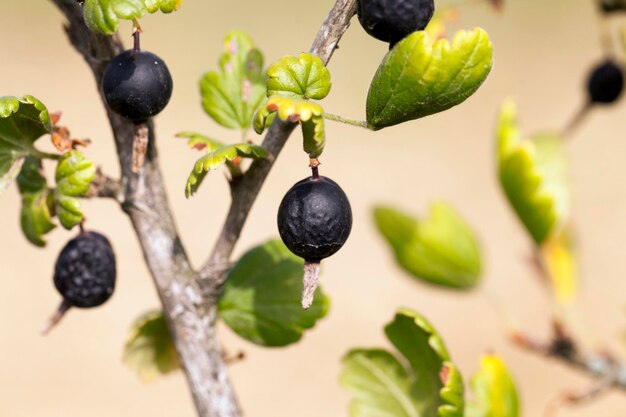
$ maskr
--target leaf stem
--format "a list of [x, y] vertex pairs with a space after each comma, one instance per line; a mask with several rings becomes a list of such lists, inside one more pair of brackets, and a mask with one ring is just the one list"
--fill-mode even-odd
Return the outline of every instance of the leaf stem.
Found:
[[31, 155], [40, 159], [44, 159], [59, 160], [62, 156], [58, 154], [47, 153], [49, 152], [43, 152], [36, 149], [33, 149], [30, 153], [31, 153]]
[[361, 121], [353, 119], [347, 118], [341, 116], [328, 113], [325, 112], [323, 115], [324, 118], [330, 120], [346, 124], [363, 128], [371, 130], [366, 121]]

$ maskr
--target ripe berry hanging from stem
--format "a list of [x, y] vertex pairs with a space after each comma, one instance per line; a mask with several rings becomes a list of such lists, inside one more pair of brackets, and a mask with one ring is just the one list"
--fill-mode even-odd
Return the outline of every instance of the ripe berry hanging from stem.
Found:
[[315, 291], [318, 285], [321, 260], [334, 254], [344, 245], [350, 233], [352, 224], [352, 214], [350, 204], [346, 195], [336, 182], [330, 179], [319, 175], [317, 164], [312, 164], [312, 176], [304, 179], [295, 184], [285, 195], [278, 210], [278, 227], [281, 238], [290, 251], [300, 257], [304, 258], [304, 271], [302, 305], [307, 310], [312, 304]]

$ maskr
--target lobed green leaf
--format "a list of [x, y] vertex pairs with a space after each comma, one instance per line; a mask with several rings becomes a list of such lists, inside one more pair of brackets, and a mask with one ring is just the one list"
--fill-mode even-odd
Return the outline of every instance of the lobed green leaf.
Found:
[[145, 4], [146, 8], [149, 13], [154, 13], [160, 10], [161, 12], [166, 14], [171, 13], [179, 9], [182, 4], [182, 0], [143, 0]]
[[178, 357], [162, 311], [158, 310], [146, 313], [137, 319], [133, 324], [127, 341], [124, 348], [123, 361], [127, 366], [136, 372], [142, 381], [149, 382], [161, 375], [167, 374], [180, 368]]
[[476, 237], [471, 229], [452, 207], [444, 203], [435, 203], [430, 208], [429, 215], [426, 219], [419, 221], [393, 208], [380, 206], [374, 209], [374, 218], [380, 232], [392, 248], [398, 263], [403, 269], [414, 277], [429, 283], [455, 289], [471, 289], [479, 283], [482, 267], [480, 248]]
[[246, 129], [250, 127], [253, 115], [265, 98], [265, 81], [263, 71], [263, 57], [260, 51], [256, 49], [250, 36], [242, 31], [232, 31], [227, 34], [224, 44], [224, 52], [219, 61], [221, 71], [212, 71], [205, 74], [200, 81], [200, 86], [203, 108], [207, 114], [222, 126], [233, 129]]
[[208, 153], [196, 161], [195, 165], [188, 178], [186, 185], [185, 194], [187, 198], [195, 194], [206, 176], [210, 171], [218, 168], [222, 165], [233, 160], [237, 157], [255, 159], [263, 159], [268, 157], [269, 153], [261, 146], [244, 143], [239, 144], [226, 145]]
[[293, 255], [279, 240], [272, 240], [253, 248], [241, 257], [230, 273], [218, 304], [219, 315], [230, 328], [241, 337], [255, 344], [270, 347], [285, 346], [296, 342], [301, 339], [305, 330], [312, 328], [318, 320], [326, 315], [330, 303], [319, 287], [316, 291], [314, 301], [310, 309], [304, 310], [301, 306], [301, 299], [303, 268], [303, 260]]
[[24, 159], [30, 155], [38, 155], [39, 153], [34, 146], [34, 142], [43, 135], [51, 133], [52, 125], [48, 111], [41, 101], [31, 96], [25, 96], [21, 98], [9, 96], [0, 97], [0, 195], [19, 172]]
[[323, 110], [319, 104], [303, 99], [279, 96], [272, 96], [258, 109], [254, 116], [253, 125], [254, 129], [257, 134], [261, 134], [268, 125], [268, 121], [271, 116], [275, 114], [283, 121], [300, 122], [302, 126], [303, 140], [303, 149], [308, 154], [311, 159], [317, 158], [322, 154], [325, 144], [325, 134]]
[[340, 378], [341, 384], [353, 394], [350, 409], [350, 417], [371, 417], [384, 415], [390, 417], [462, 417], [464, 410], [464, 389], [461, 374], [451, 362], [443, 341], [437, 332], [424, 317], [409, 309], [400, 309], [393, 320], [385, 328], [386, 335], [409, 365], [408, 369], [391, 353], [378, 349], [357, 349], [350, 352], [343, 359], [344, 367]]
[[451, 44], [444, 38], [433, 43], [427, 32], [421, 31], [415, 32], [398, 43], [385, 57], [371, 83], [367, 100], [366, 112], [368, 125], [374, 129], [379, 129], [444, 111], [463, 102], [475, 92], [486, 79], [492, 67], [492, 46], [485, 30], [478, 28], [471, 31], [461, 31], [456, 34]]
[[267, 71], [267, 96], [270, 97], [276, 95], [296, 98], [313, 99], [320, 100], [326, 97], [330, 92], [331, 84], [330, 73], [320, 58], [314, 55], [307, 53], [303, 53], [298, 56], [286, 56], [271, 65]]
[[69, 151], [63, 155], [58, 162], [55, 176], [57, 184], [54, 194], [54, 198], [57, 217], [61, 223], [66, 229], [70, 229], [82, 221], [83, 214], [79, 200], [76, 197], [84, 196], [88, 191], [90, 183], [95, 179], [96, 169], [92, 162], [88, 159], [80, 151]]
[[119, 24], [119, 19], [131, 20], [141, 18], [147, 11], [144, 0], [85, 0], [84, 6], [84, 19], [86, 24], [92, 31], [107, 35], [113, 35], [116, 31]]

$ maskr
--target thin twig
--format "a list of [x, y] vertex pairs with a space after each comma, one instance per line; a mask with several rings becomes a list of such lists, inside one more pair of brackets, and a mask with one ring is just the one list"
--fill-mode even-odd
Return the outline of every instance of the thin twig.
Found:
[[605, 354], [596, 354], [584, 355], [576, 350], [560, 348], [561, 340], [555, 339], [550, 342], [541, 341], [526, 334], [521, 332], [511, 332], [510, 337], [511, 341], [517, 346], [525, 350], [547, 358], [555, 359], [568, 366], [583, 372], [594, 378], [610, 382], [610, 387], [626, 390], [626, 366]]

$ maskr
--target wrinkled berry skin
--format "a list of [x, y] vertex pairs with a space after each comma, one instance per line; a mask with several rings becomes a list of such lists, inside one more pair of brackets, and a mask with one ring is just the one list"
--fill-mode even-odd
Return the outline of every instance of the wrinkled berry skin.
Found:
[[413, 32], [423, 30], [432, 18], [434, 11], [434, 0], [358, 0], [357, 7], [357, 13], [359, 21], [366, 32], [375, 38], [388, 43], [395, 44]]
[[102, 88], [107, 104], [112, 111], [131, 121], [142, 122], [160, 113], [168, 103], [171, 97], [173, 86], [173, 82], [169, 71], [163, 60], [150, 52], [129, 50], [118, 55], [110, 62], [105, 70], [102, 81]]
[[279, 233], [284, 243], [294, 254], [303, 258], [308, 262], [318, 262], [336, 253], [346, 241], [350, 233], [352, 225], [352, 214], [350, 204], [346, 195], [343, 191], [335, 182], [328, 178], [320, 176], [316, 178], [310, 177], [302, 180], [295, 184], [285, 195], [279, 207], [278, 216], [278, 225]]
[[54, 284], [65, 300], [69, 301], [74, 307], [87, 308], [99, 306], [108, 300], [112, 294], [115, 286], [116, 276], [116, 262], [114, 253], [110, 243], [107, 238], [97, 232], [85, 232], [68, 242], [61, 252], [55, 265]]
[[597, 66], [593, 69], [588, 81], [588, 92], [591, 102], [601, 104], [609, 104], [615, 102], [621, 95], [624, 85], [624, 75], [621, 66], [609, 60]]

